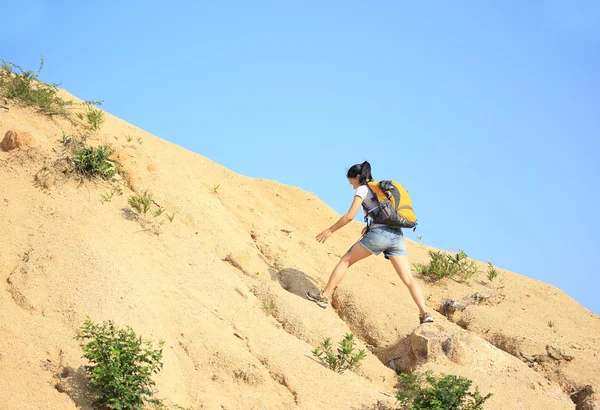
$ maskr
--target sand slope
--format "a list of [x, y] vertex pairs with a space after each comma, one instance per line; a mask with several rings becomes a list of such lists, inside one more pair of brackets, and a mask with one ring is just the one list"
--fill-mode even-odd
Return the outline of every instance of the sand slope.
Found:
[[[65, 120], [50, 118], [8, 103], [10, 110], [0, 110], [0, 138], [10, 129], [30, 132], [29, 146], [0, 152], [0, 284], [0, 409], [91, 409], [81, 350], [73, 337], [88, 314], [97, 322], [110, 319], [155, 342], [165, 340], [163, 371], [156, 376], [158, 395], [168, 404], [200, 409], [370, 409], [379, 401], [394, 405], [395, 370], [430, 370], [467, 376], [485, 393], [494, 393], [485, 409], [573, 409], [577, 406], [568, 394], [588, 387], [595, 392], [600, 386], [600, 319], [554, 287], [503, 269], [497, 281], [489, 283], [482, 263], [481, 273], [466, 282], [450, 280], [430, 284], [420, 277], [436, 324], [418, 326], [417, 310], [407, 290], [384, 257], [371, 257], [353, 267], [334, 295], [333, 308], [323, 310], [302, 297], [307, 290], [322, 288], [337, 260], [359, 236], [361, 225], [353, 222], [321, 245], [313, 237], [340, 217], [313, 194], [269, 180], [247, 178], [109, 115], [100, 132], [86, 132]], [[84, 131], [89, 145], [112, 143], [129, 177], [112, 181], [79, 181], [60, 172], [65, 169], [63, 134], [78, 135]], [[351, 331], [359, 338], [358, 345], [373, 350], [358, 370], [339, 375], [323, 367], [310, 353], [327, 336], [336, 341]], [[126, 199], [148, 189], [166, 213], [140, 221], [132, 214]], [[446, 300], [466, 300], [476, 292], [486, 296], [484, 301], [446, 316], [436, 312]], [[427, 247], [407, 240], [411, 262], [427, 262]], [[582, 393], [579, 409], [592, 408], [595, 396]], [[118, 188], [109, 202], [101, 197]], [[175, 214], [172, 224], [165, 216]]]

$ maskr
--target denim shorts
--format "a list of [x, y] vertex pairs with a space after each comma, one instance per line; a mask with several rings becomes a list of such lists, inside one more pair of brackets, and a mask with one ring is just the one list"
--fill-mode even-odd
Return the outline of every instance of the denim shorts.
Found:
[[404, 240], [403, 234], [401, 229], [392, 228], [385, 226], [377, 226], [370, 228], [366, 235], [360, 239], [359, 243], [374, 255], [379, 255], [382, 251], [387, 260], [391, 256], [404, 256], [408, 255]]

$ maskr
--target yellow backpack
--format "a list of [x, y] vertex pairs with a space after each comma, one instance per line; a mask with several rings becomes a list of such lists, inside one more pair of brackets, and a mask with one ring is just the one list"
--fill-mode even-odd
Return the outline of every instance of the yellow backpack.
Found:
[[369, 215], [374, 223], [387, 225], [391, 227], [416, 229], [417, 221], [416, 215], [412, 207], [410, 195], [402, 185], [394, 181], [386, 180], [369, 182], [367, 185], [379, 203], [379, 207], [369, 210], [365, 209], [368, 215], [364, 217], [367, 223]]

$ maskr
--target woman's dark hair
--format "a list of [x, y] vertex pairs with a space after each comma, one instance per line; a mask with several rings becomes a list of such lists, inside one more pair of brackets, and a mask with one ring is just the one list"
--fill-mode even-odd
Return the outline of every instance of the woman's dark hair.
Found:
[[354, 165], [348, 170], [347, 174], [347, 178], [355, 178], [359, 175], [359, 183], [362, 185], [373, 180], [371, 173], [371, 165], [366, 161], [361, 164]]

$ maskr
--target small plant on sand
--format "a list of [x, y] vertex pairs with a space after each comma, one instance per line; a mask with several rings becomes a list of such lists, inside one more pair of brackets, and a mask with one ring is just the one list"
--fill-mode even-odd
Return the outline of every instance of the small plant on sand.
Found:
[[106, 179], [110, 178], [117, 173], [117, 164], [111, 157], [115, 151], [112, 147], [106, 145], [94, 147], [88, 147], [84, 144], [78, 141], [73, 148], [73, 160], [75, 171], [80, 174], [89, 178], [94, 177], [98, 177]]
[[146, 214], [150, 207], [152, 203], [152, 198], [153, 200], [152, 194], [148, 194], [147, 190], [142, 194], [136, 194], [130, 197], [128, 201], [129, 205], [139, 214]]
[[216, 184], [218, 185], [214, 185], [213, 188], [213, 193], [217, 193], [221, 186], [220, 184]]
[[94, 404], [97, 408], [124, 409], [143, 409], [148, 403], [158, 407], [162, 406], [162, 402], [153, 397], [154, 393], [153, 388], [155, 384], [151, 377], [153, 373], [158, 373], [162, 368], [162, 353], [163, 341], [159, 341], [159, 349], [154, 349], [151, 342], [143, 340], [141, 336], [137, 336], [131, 327], [117, 328], [112, 321], [106, 321], [101, 324], [94, 324], [87, 316], [85, 322], [77, 332], [75, 339], [79, 341], [85, 357], [92, 365], [86, 366], [93, 391]]
[[103, 202], [110, 202], [114, 194], [114, 191], [110, 191], [112, 192], [105, 194], [101, 194], [101, 199], [102, 197]]
[[172, 223], [175, 215], [175, 212], [173, 212], [170, 216], [167, 212], [166, 216], [170, 223]]
[[488, 272], [487, 270], [488, 275], [488, 279], [491, 283], [497, 276], [498, 278], [499, 273], [495, 268], [491, 261], [488, 261]]
[[361, 364], [358, 362], [366, 357], [366, 350], [361, 350], [355, 353], [354, 344], [354, 334], [346, 334], [342, 340], [338, 344], [339, 347], [334, 352], [330, 337], [324, 340], [319, 347], [312, 351], [313, 356], [317, 357], [320, 361], [331, 369], [339, 373], [358, 367]]
[[[263, 310], [267, 315], [271, 315], [275, 308], [275, 304], [272, 302], [268, 303], [264, 302], [266, 303], [263, 303]], [[258, 272], [257, 273], [258, 275]]]
[[140, 145], [143, 143], [142, 137], [138, 137], [137, 140]]
[[126, 137], [125, 137], [127, 142], [131, 142], [132, 141], [132, 137], [130, 135], [126, 135]]
[[160, 208], [156, 210], [153, 213], [153, 215], [155, 218], [161, 215], [165, 210], [162, 208]]
[[104, 113], [101, 109], [95, 108], [92, 104], [98, 105], [102, 102], [86, 102], [86, 112], [82, 113], [80, 112], [76, 114], [77, 117], [81, 122], [84, 128], [91, 130], [96, 131], [100, 129], [104, 121]]
[[447, 277], [453, 277], [458, 274], [463, 275], [466, 281], [478, 271], [475, 261], [469, 259], [467, 254], [462, 250], [455, 254], [452, 254], [441, 251], [434, 251], [430, 250], [428, 253], [430, 260], [429, 264], [425, 265], [421, 264], [413, 264], [414, 269], [419, 273], [435, 281]]
[[62, 135], [59, 141], [61, 143], [64, 145], [68, 144], [71, 141], [72, 137], [68, 134], [66, 134], [63, 130]]
[[102, 197], [103, 202], [110, 202], [113, 197], [115, 193], [117, 193], [122, 196], [122, 192], [121, 188], [117, 187], [114, 188], [112, 188], [110, 192], [105, 194], [101, 194], [101, 199]]
[[47, 84], [39, 80], [38, 76], [42, 69], [44, 64], [44, 59], [40, 56], [40, 67], [36, 70], [26, 70], [11, 62], [0, 59], [0, 99], [13, 100], [22, 105], [36, 107], [39, 112], [48, 115], [61, 115], [67, 117], [68, 115], [65, 107], [73, 104], [73, 102], [64, 100], [58, 96], [58, 84]]
[[492, 395], [491, 393], [482, 398], [477, 386], [474, 393], [469, 391], [472, 381], [463, 377], [443, 374], [435, 375], [430, 371], [423, 374], [399, 374], [398, 379], [400, 386], [396, 398], [404, 408], [408, 408], [412, 410], [478, 410], [483, 409], [483, 405]]

